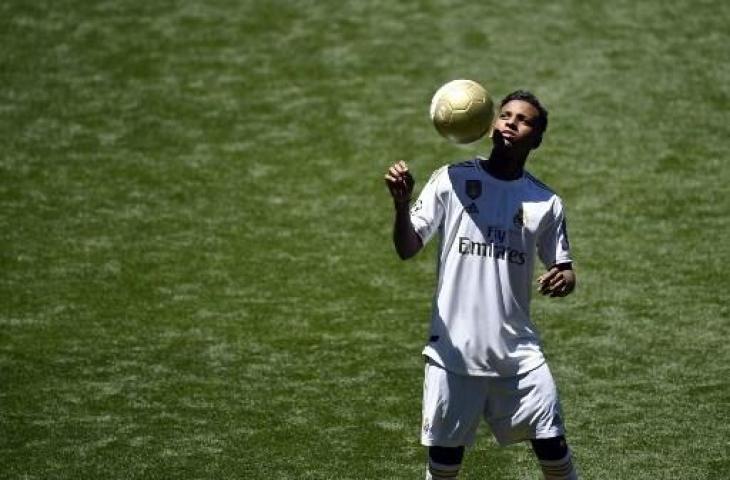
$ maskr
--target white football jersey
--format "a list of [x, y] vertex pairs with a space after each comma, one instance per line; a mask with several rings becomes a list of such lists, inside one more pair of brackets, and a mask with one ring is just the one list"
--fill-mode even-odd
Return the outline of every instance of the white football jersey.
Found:
[[424, 245], [438, 230], [440, 239], [438, 263], [438, 282], [434, 298], [429, 342], [422, 353], [456, 374], [491, 376], [515, 376], [536, 368], [544, 362], [538, 332], [531, 320], [529, 311], [535, 253], [547, 268], [557, 264], [571, 262], [562, 202], [555, 193], [528, 173], [513, 181], [502, 181], [485, 172], [478, 157], [473, 160], [440, 168], [432, 176], [411, 208], [411, 220]]

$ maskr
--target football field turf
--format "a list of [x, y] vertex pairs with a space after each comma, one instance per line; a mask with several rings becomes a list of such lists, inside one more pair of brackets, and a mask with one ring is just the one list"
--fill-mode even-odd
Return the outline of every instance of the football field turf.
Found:
[[[428, 121], [428, 103], [438, 85], [455, 78], [472, 78], [486, 85], [497, 100], [515, 88], [532, 89], [550, 109], [550, 124], [544, 143], [528, 162], [528, 169], [560, 193], [566, 206], [579, 285], [574, 295], [560, 301], [534, 297], [533, 310], [562, 399], [568, 434], [582, 478], [602, 480], [727, 479], [730, 468], [730, 296], [727, 292], [730, 237], [730, 3], [723, 1], [320, 1], [149, 1], [4, 0], [0, 8], [0, 479], [420, 479], [425, 455], [418, 442], [423, 361], [419, 354], [426, 338], [435, 271], [435, 243], [409, 262], [398, 261], [391, 244], [392, 208], [381, 177], [391, 161], [407, 159], [420, 187], [434, 169], [488, 151], [488, 144], [459, 148], [441, 139]], [[537, 467], [526, 445], [498, 448], [485, 428], [463, 467], [463, 479], [537, 479]]]

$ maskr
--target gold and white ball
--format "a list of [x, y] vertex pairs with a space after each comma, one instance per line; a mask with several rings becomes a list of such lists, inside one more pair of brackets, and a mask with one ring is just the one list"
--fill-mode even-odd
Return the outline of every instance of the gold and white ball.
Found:
[[437, 132], [450, 141], [459, 144], [466, 144], [475, 142], [485, 136], [492, 128], [495, 112], [494, 103], [488, 91], [476, 81], [463, 79], [458, 79], [446, 83], [437, 90], [432, 99], [430, 109], [430, 116]]

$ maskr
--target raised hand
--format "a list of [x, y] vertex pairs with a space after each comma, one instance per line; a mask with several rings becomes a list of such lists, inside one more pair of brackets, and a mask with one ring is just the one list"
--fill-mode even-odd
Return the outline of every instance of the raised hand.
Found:
[[408, 204], [411, 198], [415, 182], [405, 162], [401, 160], [392, 165], [384, 176], [385, 182], [393, 199], [396, 204]]

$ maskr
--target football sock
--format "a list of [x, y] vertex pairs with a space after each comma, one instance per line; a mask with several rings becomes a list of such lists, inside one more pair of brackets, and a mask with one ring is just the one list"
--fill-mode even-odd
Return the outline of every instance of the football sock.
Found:
[[545, 480], [578, 480], [578, 476], [573, 464], [570, 452], [568, 452], [561, 460], [548, 460], [538, 459], [540, 465], [543, 473]]
[[426, 480], [456, 480], [460, 468], [460, 464], [452, 464], [448, 465], [435, 462], [431, 459], [429, 459], [426, 471]]

